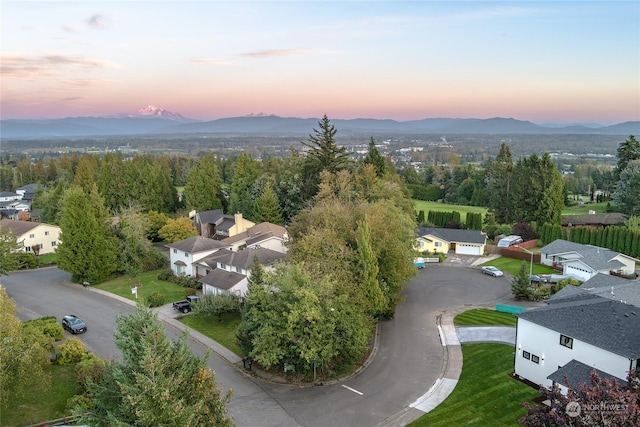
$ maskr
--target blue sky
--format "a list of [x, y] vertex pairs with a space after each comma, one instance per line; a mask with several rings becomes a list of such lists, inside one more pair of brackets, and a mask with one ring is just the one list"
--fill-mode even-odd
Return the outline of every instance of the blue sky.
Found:
[[510, 117], [537, 122], [594, 122], [607, 124], [640, 119], [640, 1], [501, 2], [363, 1], [66, 1], [3, 0], [1, 5], [1, 118], [48, 118], [131, 113], [150, 104], [200, 120], [263, 113], [291, 117], [319, 117], [326, 113], [331, 118], [369, 117], [408, 120], [432, 117]]

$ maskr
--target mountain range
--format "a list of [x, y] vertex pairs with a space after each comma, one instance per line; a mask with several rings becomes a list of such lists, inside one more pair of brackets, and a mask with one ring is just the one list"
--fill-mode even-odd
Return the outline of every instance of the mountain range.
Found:
[[[163, 134], [204, 134], [213, 133], [236, 134], [309, 135], [318, 125], [318, 118], [296, 118], [262, 114], [205, 121], [196, 120], [150, 105], [132, 114], [122, 114], [105, 117], [74, 117], [58, 119], [12, 119], [0, 120], [0, 138], [50, 138], [92, 136]], [[496, 118], [487, 119], [459, 118], [428, 118], [420, 120], [402, 121], [387, 119], [331, 119], [331, 123], [341, 133], [361, 133], [450, 134], [573, 134], [640, 135], [640, 121], [631, 121], [608, 126], [575, 124], [571, 125], [548, 124], [544, 125], [512, 118]]]

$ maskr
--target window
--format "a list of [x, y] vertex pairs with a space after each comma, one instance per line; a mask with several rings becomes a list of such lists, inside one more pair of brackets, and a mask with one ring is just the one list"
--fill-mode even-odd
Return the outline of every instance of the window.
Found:
[[29, 234], [29, 238], [34, 238], [35, 236], [35, 234]]
[[422, 241], [419, 242], [419, 247], [422, 248], [424, 247], [424, 242]]
[[49, 231], [45, 231], [44, 235], [45, 233], [45, 236], [47, 236], [49, 235]]
[[527, 351], [523, 351], [522, 354], [523, 358], [528, 359], [526, 360], [530, 360], [531, 358], [531, 354], [528, 352]]
[[537, 364], [539, 364], [539, 357], [535, 355], [531, 355], [531, 361]]
[[55, 247], [57, 244], [57, 242], [55, 241], [50, 242], [52, 243], [52, 247]]
[[221, 268], [220, 266], [221, 269], [225, 269], [226, 271], [227, 267], [224, 263], [222, 263], [220, 264]]
[[188, 258], [189, 257], [189, 253], [187, 252], [185, 252], [185, 258]]
[[25, 248], [26, 252], [31, 252], [31, 246], [30, 248], [29, 246]]
[[442, 247], [442, 242], [435, 242], [434, 246], [437, 247]]
[[175, 247], [173, 250], [174, 255], [175, 254], [177, 254], [177, 250]]
[[242, 273], [242, 269], [240, 267], [236, 267], [235, 270], [237, 273]]
[[573, 343], [573, 339], [567, 336], [561, 334], [560, 337], [560, 345], [563, 346], [568, 347], [566, 348], [572, 349]]

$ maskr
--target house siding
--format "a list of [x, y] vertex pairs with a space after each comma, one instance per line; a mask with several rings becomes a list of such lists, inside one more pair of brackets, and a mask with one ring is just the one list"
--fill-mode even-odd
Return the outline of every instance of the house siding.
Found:
[[[552, 387], [552, 381], [546, 378], [559, 368], [574, 359], [621, 379], [626, 380], [630, 364], [630, 360], [574, 338], [572, 349], [560, 345], [560, 333], [523, 319], [519, 318], [517, 328], [515, 363], [515, 375], [546, 387]], [[537, 364], [523, 357], [524, 351], [539, 357], [539, 363]]]

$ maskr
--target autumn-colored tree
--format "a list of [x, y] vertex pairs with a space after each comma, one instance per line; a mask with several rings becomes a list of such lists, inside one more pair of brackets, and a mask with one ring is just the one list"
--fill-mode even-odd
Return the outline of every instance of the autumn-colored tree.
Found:
[[199, 235], [191, 219], [184, 217], [175, 219], [168, 219], [165, 225], [159, 230], [158, 235], [164, 240], [171, 243]]

